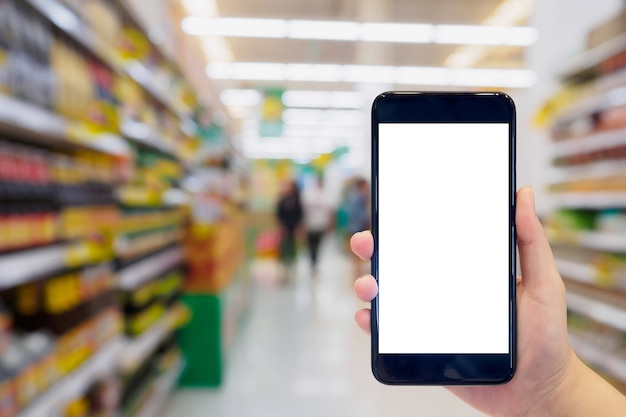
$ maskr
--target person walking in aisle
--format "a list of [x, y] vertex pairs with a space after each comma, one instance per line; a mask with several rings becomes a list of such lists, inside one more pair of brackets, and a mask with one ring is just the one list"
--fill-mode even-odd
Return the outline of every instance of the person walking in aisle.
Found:
[[286, 185], [285, 189], [279, 199], [276, 209], [276, 215], [280, 228], [280, 258], [284, 268], [286, 281], [288, 281], [291, 275], [290, 270], [295, 262], [297, 251], [297, 235], [302, 223], [303, 213], [299, 189], [297, 184], [294, 180], [290, 180]]
[[331, 206], [324, 191], [323, 184], [323, 178], [320, 173], [314, 183], [306, 189], [303, 195], [304, 221], [307, 237], [307, 244], [313, 277], [317, 275], [317, 269], [319, 248], [324, 235], [329, 228], [331, 213]]
[[[516, 210], [517, 242], [519, 251], [522, 277], [518, 279], [517, 291], [518, 335], [518, 361], [516, 374], [508, 384], [488, 386], [448, 387], [450, 391], [471, 406], [490, 416], [505, 417], [521, 416], [528, 417], [552, 416], [557, 417], [622, 417], [626, 415], [626, 397], [582, 362], [575, 353], [569, 343], [567, 325], [567, 310], [564, 283], [557, 270], [550, 246], [535, 212], [533, 191], [529, 186], [517, 191]], [[370, 231], [353, 234], [351, 245], [353, 252], [365, 260], [372, 257], [374, 242]], [[354, 286], [359, 299], [369, 303], [378, 292], [376, 280], [370, 274], [358, 279]], [[362, 309], [356, 313], [355, 319], [360, 328], [368, 333], [370, 329], [370, 309]], [[412, 236], [406, 236], [409, 245]]]
[[[347, 223], [349, 235], [369, 228], [370, 216], [369, 204], [370, 196], [370, 191], [368, 183], [364, 178], [357, 178], [348, 193], [346, 204]], [[360, 275], [363, 262], [358, 256], [353, 256], [353, 275], [356, 276]]]

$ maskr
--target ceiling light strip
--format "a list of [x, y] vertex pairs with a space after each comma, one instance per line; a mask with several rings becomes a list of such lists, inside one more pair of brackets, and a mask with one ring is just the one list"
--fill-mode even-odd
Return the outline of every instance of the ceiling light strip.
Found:
[[535, 43], [539, 35], [535, 28], [526, 26], [445, 25], [381, 23], [368, 23], [333, 21], [264, 19], [250, 18], [223, 18], [189, 17], [183, 18], [181, 25], [184, 32], [190, 35], [203, 36], [245, 37], [260, 38], [283, 38], [320, 40], [407, 43], [430, 43], [472, 45], [492, 45], [529, 46]]
[[260, 63], [216, 63], [207, 65], [206, 74], [213, 79], [232, 80], [279, 81], [311, 81], [361, 83], [378, 83], [412, 85], [456, 86], [463, 87], [490, 87], [527, 88], [533, 86], [536, 80], [536, 75], [533, 71], [525, 69], [485, 69], [471, 68], [453, 69], [441, 67], [404, 67], [348, 65], [305, 64]]

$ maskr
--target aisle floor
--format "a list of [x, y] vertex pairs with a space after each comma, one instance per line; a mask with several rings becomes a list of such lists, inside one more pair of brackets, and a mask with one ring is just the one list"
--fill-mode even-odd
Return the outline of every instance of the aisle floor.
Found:
[[369, 339], [353, 323], [353, 314], [361, 305], [353, 297], [350, 263], [335, 241], [329, 239], [323, 244], [319, 277], [315, 281], [311, 279], [306, 258], [299, 259], [295, 279], [292, 285], [283, 287], [257, 285], [248, 319], [228, 360], [224, 385], [216, 390], [188, 389], [178, 391], [169, 402], [161, 417], [381, 417], [385, 416], [438, 417], [477, 417], [482, 415], [461, 402], [443, 388], [429, 387], [387, 387], [375, 381], [369, 368]]

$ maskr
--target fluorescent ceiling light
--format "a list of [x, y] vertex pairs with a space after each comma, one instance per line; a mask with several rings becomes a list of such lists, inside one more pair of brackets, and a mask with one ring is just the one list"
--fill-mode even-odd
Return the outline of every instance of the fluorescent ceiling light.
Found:
[[356, 22], [328, 21], [300, 20], [287, 21], [287, 36], [296, 39], [309, 39], [332, 40], [355, 41], [359, 40], [359, 32], [360, 24]]
[[267, 63], [215, 63], [207, 65], [207, 75], [212, 78], [217, 79], [252, 80], [286, 80], [286, 72], [287, 64]]
[[[498, 7], [481, 23], [489, 27], [497, 26], [509, 28], [509, 38], [506, 42], [503, 38], [502, 44], [524, 44], [529, 45], [535, 43], [538, 37], [538, 32], [529, 28], [514, 26], [528, 19], [531, 14], [536, 0], [503, 0]], [[462, 45], [446, 59], [446, 65], [454, 67], [470, 67], [476, 64], [483, 57], [488, 54], [489, 50], [485, 45], [474, 45]], [[525, 29], [519, 33], [518, 29]]]
[[211, 35], [237, 37], [272, 38], [283, 38], [287, 36], [286, 27], [286, 21], [278, 19], [233, 18], [228, 18], [224, 17], [209, 19], [197, 17], [187, 17], [182, 20], [181, 26], [184, 32], [190, 35]]
[[343, 69], [341, 65], [317, 64], [287, 64], [286, 71], [286, 79], [293, 81], [321, 81], [332, 82], [339, 78], [341, 78]]
[[380, 83], [413, 85], [456, 86], [479, 87], [523, 88], [531, 87], [536, 79], [536, 74], [532, 71], [524, 69], [480, 69], [472, 68], [452, 69], [440, 67], [401, 67], [306, 64], [258, 63], [220, 63], [207, 65], [207, 73], [209, 77], [216, 79], [257, 80], [283, 81], [296, 79], [300, 81], [350, 82], [369, 83]]
[[436, 27], [435, 42], [445, 44], [465, 44], [488, 45], [501, 45], [526, 46], [534, 44], [538, 37], [537, 29], [530, 27], [483, 26], [449, 25], [440, 25]]
[[384, 23], [361, 23], [360, 40], [365, 41], [380, 42], [403, 43], [430, 43], [434, 41], [434, 30], [435, 26], [428, 24], [406, 24]]
[[529, 46], [537, 40], [537, 30], [531, 27], [491, 26], [472, 25], [474, 26], [455, 25], [401, 24], [391, 23], [368, 23], [333, 21], [263, 19], [249, 18], [225, 18], [185, 17], [181, 23], [182, 28], [187, 34], [201, 36], [209, 35], [216, 36], [270, 38], [284, 38], [345, 41], [363, 41], [409, 43], [426, 43], [504, 45]]

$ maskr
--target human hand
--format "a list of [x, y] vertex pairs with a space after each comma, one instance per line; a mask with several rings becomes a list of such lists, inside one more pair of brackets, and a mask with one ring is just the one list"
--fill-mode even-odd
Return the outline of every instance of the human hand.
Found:
[[[530, 186], [517, 191], [516, 213], [517, 241], [519, 250], [522, 278], [517, 279], [518, 357], [516, 374], [510, 382], [504, 385], [484, 386], [457, 386], [447, 388], [471, 406], [491, 416], [565, 416], [561, 402], [577, 389], [580, 375], [585, 373], [585, 367], [570, 347], [567, 331], [565, 287], [556, 267], [550, 247], [534, 209], [534, 198]], [[351, 246], [354, 253], [364, 259], [372, 258], [374, 242], [370, 231], [356, 233], [351, 240]], [[372, 275], [359, 278], [355, 283], [355, 292], [359, 299], [366, 302], [370, 301], [377, 295], [377, 284]], [[355, 321], [365, 331], [370, 332], [370, 309], [362, 309], [355, 314]]]

